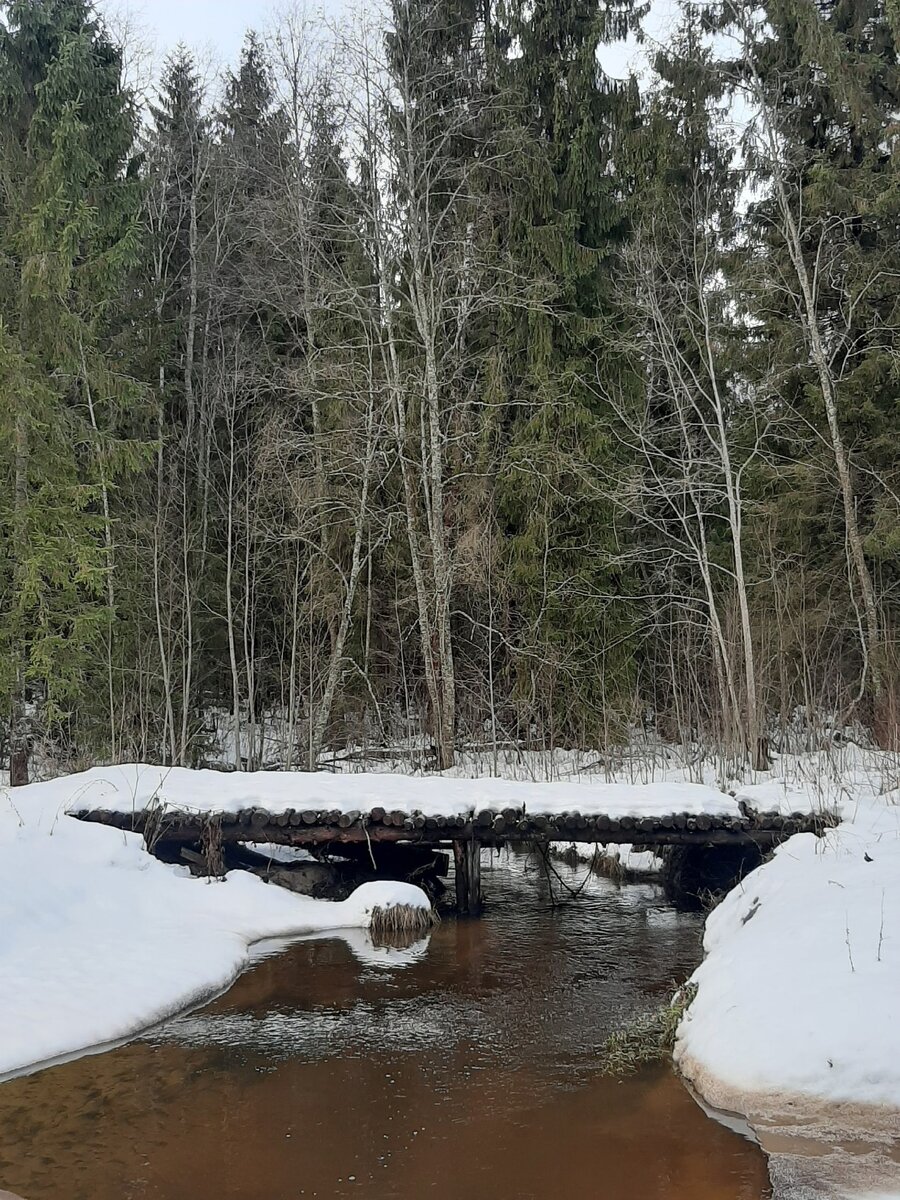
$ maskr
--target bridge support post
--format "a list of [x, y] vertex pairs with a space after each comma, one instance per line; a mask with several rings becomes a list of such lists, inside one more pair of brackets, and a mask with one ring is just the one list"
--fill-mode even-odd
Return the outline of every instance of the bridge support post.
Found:
[[462, 916], [478, 916], [481, 911], [481, 897], [480, 844], [475, 838], [454, 841], [455, 884], [457, 913]]

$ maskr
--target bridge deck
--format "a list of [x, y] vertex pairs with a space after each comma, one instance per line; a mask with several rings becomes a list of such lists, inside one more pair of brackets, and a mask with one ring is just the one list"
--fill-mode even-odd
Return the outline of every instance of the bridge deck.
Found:
[[482, 810], [446, 816], [373, 808], [367, 811], [309, 810], [288, 809], [275, 813], [258, 807], [229, 811], [146, 808], [131, 812], [101, 809], [69, 810], [72, 816], [118, 828], [186, 842], [198, 840], [212, 823], [220, 829], [223, 842], [255, 841], [301, 846], [372, 841], [405, 841], [423, 843], [475, 840], [490, 847], [516, 841], [605, 843], [678, 844], [774, 843], [801, 831], [819, 834], [835, 820], [828, 814], [759, 812], [741, 805], [739, 815], [686, 813], [646, 816], [610, 816], [594, 813], [568, 812], [543, 814], [511, 808]]
[[752, 844], [766, 849], [796, 833], [808, 831], [820, 834], [834, 819], [827, 815], [759, 813], [741, 804], [736, 815], [700, 812], [642, 816], [570, 812], [547, 814], [528, 812], [521, 808], [485, 809], [448, 816], [374, 808], [367, 811], [309, 810], [286, 809], [276, 813], [256, 807], [231, 811], [188, 811], [161, 806], [138, 809], [132, 812], [95, 809], [69, 812], [76, 817], [143, 834], [149, 846], [163, 842], [210, 844], [210, 834], [215, 841], [271, 843], [301, 847], [338, 847], [353, 843], [403, 842], [436, 847], [451, 844], [454, 852], [457, 908], [460, 913], [476, 914], [481, 907], [480, 847], [517, 843], [545, 844], [551, 841], [709, 847]]

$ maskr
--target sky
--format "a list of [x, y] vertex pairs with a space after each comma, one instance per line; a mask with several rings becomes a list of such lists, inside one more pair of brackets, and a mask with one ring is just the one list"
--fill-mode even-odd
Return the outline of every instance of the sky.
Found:
[[[152, 58], [157, 65], [181, 40], [217, 65], [231, 65], [237, 61], [244, 34], [248, 28], [265, 29], [279, 6], [278, 0], [98, 0], [98, 7], [111, 18], [114, 27], [124, 19], [132, 28], [137, 28], [152, 50]], [[606, 49], [602, 55], [603, 67], [616, 77], [627, 75], [629, 67], [641, 68], [643, 57], [637, 46], [627, 44]], [[654, 0], [644, 27], [651, 38], [661, 38], [670, 22], [675, 0]], [[325, 0], [320, 6], [328, 18], [337, 19], [345, 6], [342, 0]], [[306, 11], [315, 11], [313, 5], [306, 4]]]
[[137, 0], [126, 4], [116, 0], [102, 0], [98, 6], [104, 11], [119, 14], [126, 10], [154, 40], [161, 58], [180, 41], [199, 49], [212, 48], [222, 61], [231, 62], [236, 59], [246, 28], [266, 23], [272, 6], [259, 0]]

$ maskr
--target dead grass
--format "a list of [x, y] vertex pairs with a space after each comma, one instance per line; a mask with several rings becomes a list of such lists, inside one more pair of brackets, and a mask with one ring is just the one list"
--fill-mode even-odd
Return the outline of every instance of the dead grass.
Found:
[[439, 922], [439, 917], [435, 909], [409, 905], [392, 905], [388, 907], [376, 906], [371, 913], [370, 934], [374, 942], [388, 942], [394, 945], [397, 938], [413, 935], [413, 940], [426, 932]]
[[629, 1074], [646, 1064], [664, 1061], [672, 1057], [678, 1025], [696, 994], [696, 985], [688, 983], [679, 988], [670, 1003], [636, 1017], [608, 1038], [602, 1049], [603, 1069], [607, 1074], [624, 1075]]

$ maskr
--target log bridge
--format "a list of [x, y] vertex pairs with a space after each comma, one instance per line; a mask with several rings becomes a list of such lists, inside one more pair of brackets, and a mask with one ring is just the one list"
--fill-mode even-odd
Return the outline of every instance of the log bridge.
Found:
[[207, 845], [238, 842], [272, 843], [340, 854], [341, 847], [370, 843], [408, 843], [438, 850], [452, 848], [455, 865], [456, 908], [460, 915], [478, 915], [482, 904], [480, 849], [512, 844], [540, 846], [552, 842], [610, 844], [630, 843], [640, 848], [681, 847], [711, 852], [728, 847], [764, 853], [797, 832], [820, 834], [837, 820], [833, 814], [760, 812], [740, 802], [737, 814], [677, 813], [648, 816], [612, 816], [574, 811], [542, 814], [519, 808], [487, 809], [443, 816], [374, 807], [367, 811], [309, 810], [286, 809], [278, 812], [256, 807], [232, 811], [194, 811], [158, 806], [128, 812], [102, 809], [69, 810], [73, 817], [143, 834], [150, 851], [159, 843]]

